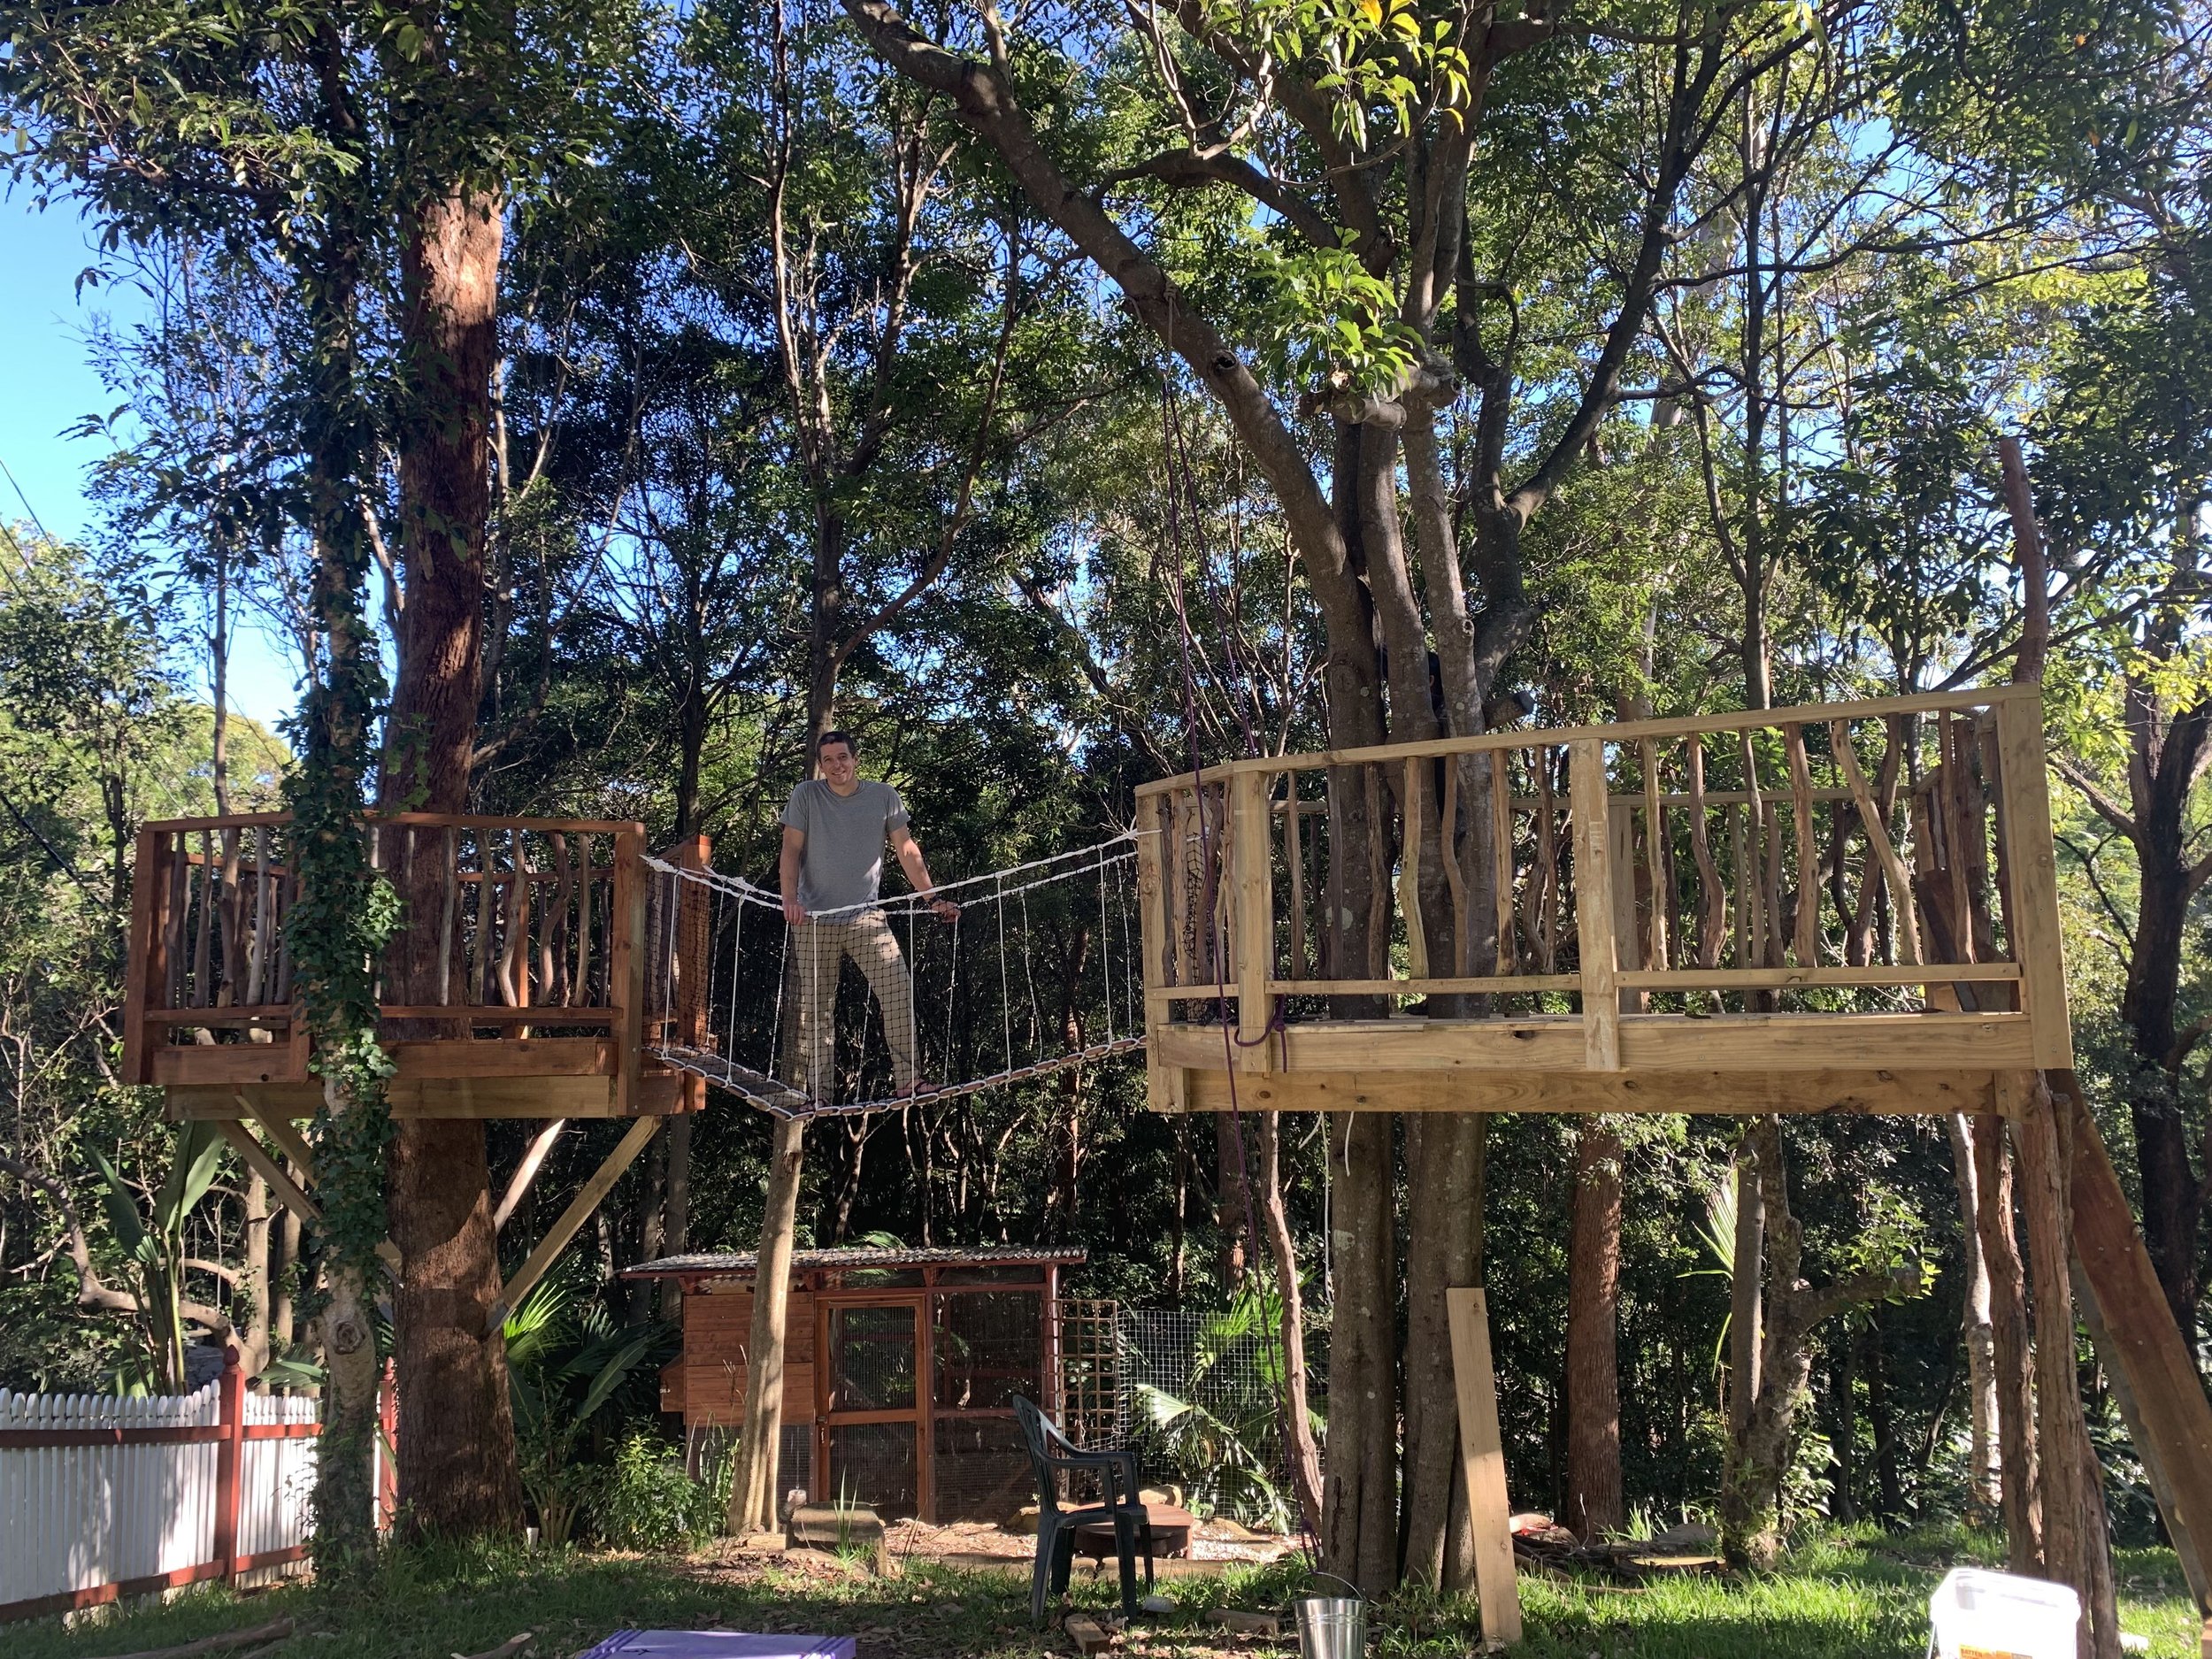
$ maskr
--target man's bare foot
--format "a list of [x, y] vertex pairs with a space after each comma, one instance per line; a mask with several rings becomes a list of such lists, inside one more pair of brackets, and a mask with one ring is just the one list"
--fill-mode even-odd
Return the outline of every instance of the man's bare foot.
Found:
[[933, 1081], [918, 1079], [904, 1090], [905, 1097], [918, 1098], [940, 1092], [941, 1086]]

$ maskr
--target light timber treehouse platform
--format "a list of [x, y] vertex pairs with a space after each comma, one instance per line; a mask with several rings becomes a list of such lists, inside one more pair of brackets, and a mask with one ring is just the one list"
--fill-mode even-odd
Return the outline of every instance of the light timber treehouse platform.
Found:
[[1149, 1095], [1160, 1110], [1252, 1110], [1920, 1113], [2002, 1110], [1999, 1076], [2071, 1065], [2039, 688], [2024, 686], [1874, 701], [1468, 737], [1247, 760], [1146, 786], [1138, 792]]
[[[402, 923], [380, 966], [380, 1034], [396, 1066], [388, 1094], [397, 1118], [657, 1118], [703, 1106], [704, 1083], [650, 1058], [671, 1025], [700, 1018], [692, 965], [704, 960], [703, 915], [662, 915], [649, 901], [643, 827], [635, 823], [400, 813], [368, 820], [372, 861], [403, 895]], [[278, 1121], [311, 1116], [321, 1099], [296, 991], [286, 921], [299, 895], [289, 858], [289, 815], [262, 814], [150, 822], [138, 836], [125, 1017], [125, 1077], [165, 1089], [172, 1117]], [[706, 863], [703, 840], [685, 856]]]

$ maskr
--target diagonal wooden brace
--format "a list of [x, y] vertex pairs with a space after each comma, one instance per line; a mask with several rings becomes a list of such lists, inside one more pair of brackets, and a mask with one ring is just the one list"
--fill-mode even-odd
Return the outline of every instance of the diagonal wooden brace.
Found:
[[[213, 1125], [256, 1173], [265, 1179], [281, 1202], [311, 1226], [319, 1225], [322, 1218], [320, 1209], [240, 1120], [217, 1119]], [[377, 1254], [396, 1271], [403, 1260], [396, 1247], [388, 1238], [378, 1244]], [[294, 1162], [304, 1168], [303, 1161], [295, 1156]]]
[[637, 1118], [616, 1148], [585, 1185], [495, 1300], [488, 1314], [485, 1334], [488, 1339], [501, 1329], [508, 1315], [544, 1275], [664, 1120], [658, 1116]]

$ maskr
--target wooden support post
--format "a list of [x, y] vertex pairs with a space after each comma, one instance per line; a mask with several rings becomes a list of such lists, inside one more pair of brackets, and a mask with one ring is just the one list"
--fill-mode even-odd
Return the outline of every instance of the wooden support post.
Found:
[[162, 908], [157, 900], [165, 886], [159, 833], [142, 829], [135, 838], [132, 898], [127, 943], [127, 967], [124, 1018], [123, 1078], [131, 1083], [150, 1084], [153, 1079], [145, 1017], [154, 986], [166, 983], [165, 951], [156, 963]]
[[317, 1179], [311, 1152], [305, 1140], [292, 1125], [279, 1115], [272, 1114], [258, 1118], [262, 1132], [291, 1163], [299, 1179], [311, 1185]]
[[614, 1053], [613, 1110], [616, 1116], [627, 1117], [638, 1110], [642, 1056], [645, 950], [645, 895], [641, 862], [643, 845], [641, 827], [630, 826], [616, 833], [611, 927], [610, 1005], [615, 1012], [611, 1025]]
[[1641, 967], [1663, 971], [1669, 966], [1669, 934], [1673, 896], [1667, 883], [1667, 836], [1665, 811], [1660, 781], [1660, 760], [1656, 741], [1646, 739], [1640, 745], [1640, 762], [1643, 778], [1646, 876], [1650, 895], [1645, 956]]
[[2202, 1613], [2212, 1614], [2212, 1410], [2188, 1347], [2176, 1325], [2112, 1163], [2072, 1073], [2061, 1071], [2048, 1079], [2070, 1132], [2070, 1195], [2074, 1248], [2108, 1338], [2099, 1353], [2108, 1372], [2126, 1381], [2134, 1402], [2147, 1465], [2154, 1458], [2165, 1476], [2160, 1506]]
[[1609, 811], [1603, 743], [1601, 739], [1583, 739], [1571, 744], [1571, 808], [1573, 822], [1576, 897], [1586, 1068], [1600, 1071], [1619, 1071], [1619, 1009], [1609, 847]]
[[507, 1317], [547, 1271], [664, 1120], [656, 1116], [636, 1118], [615, 1150], [589, 1179], [495, 1301], [487, 1319], [486, 1336], [499, 1330]]
[[2075, 1588], [2084, 1604], [2080, 1659], [2102, 1659], [2117, 1654], [2108, 1541], [2076, 1372], [2076, 1325], [2069, 1271], [2071, 1250], [2068, 1162], [2055, 1102], [2037, 1072], [2004, 1072], [1997, 1079], [2019, 1157], [2020, 1196], [2028, 1232], [2036, 1352], [2039, 1466], [2046, 1577]]
[[2006, 869], [2011, 890], [2007, 918], [2014, 935], [2011, 952], [2021, 967], [2023, 1004], [2031, 1019], [2032, 1048], [2036, 1064], [2046, 1070], [2070, 1070], [2073, 1063], [2044, 745], [2040, 688], [2030, 685], [2009, 692], [1998, 703], [1996, 730]]
[[1783, 727], [1786, 759], [1790, 776], [1796, 855], [1796, 896], [1793, 952], [1799, 966], [1815, 966], [1818, 961], [1820, 885], [1815, 846], [1814, 804], [1809, 760], [1801, 725], [1793, 721]]
[[1140, 820], [1136, 842], [1141, 957], [1140, 981], [1145, 995], [1146, 1071], [1148, 1102], [1155, 1111], [1180, 1110], [1171, 1081], [1174, 1073], [1164, 1058], [1163, 1031], [1172, 1017], [1175, 1008], [1164, 994], [1164, 987], [1174, 983], [1163, 847], [1177, 826], [1171, 801], [1164, 796], [1140, 800]]
[[1271, 1069], [1270, 1032], [1271, 1000], [1266, 993], [1274, 957], [1271, 874], [1271, 777], [1262, 772], [1235, 773], [1226, 797], [1233, 898], [1234, 984], [1238, 1001], [1238, 1071], [1263, 1074]]
[[1480, 1617], [1486, 1647], [1508, 1646], [1522, 1640], [1522, 1625], [1510, 1527], [1510, 1516], [1485, 1292], [1479, 1288], [1455, 1287], [1445, 1292], [1459, 1419], [1461, 1459], [1472, 1532]]

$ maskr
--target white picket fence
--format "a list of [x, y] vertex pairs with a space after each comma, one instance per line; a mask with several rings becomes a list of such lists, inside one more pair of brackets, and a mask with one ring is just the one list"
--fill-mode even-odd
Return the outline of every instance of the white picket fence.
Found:
[[208, 1579], [297, 1571], [311, 1532], [308, 1502], [314, 1477], [319, 1403], [316, 1400], [249, 1394], [234, 1365], [190, 1396], [132, 1398], [0, 1392], [0, 1621], [64, 1611]]

